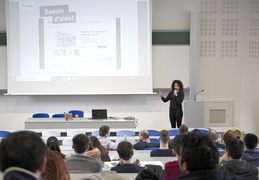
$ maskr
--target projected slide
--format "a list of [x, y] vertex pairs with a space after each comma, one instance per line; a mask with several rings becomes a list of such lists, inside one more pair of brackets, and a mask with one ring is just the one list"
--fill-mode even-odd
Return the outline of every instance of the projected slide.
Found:
[[[64, 85], [68, 82], [72, 84], [79, 83], [91, 83], [95, 88], [84, 86], [79, 93], [69, 90], [65, 90], [63, 94], [82, 94], [121, 93], [131, 91], [128, 86], [138, 86], [141, 84], [146, 87], [132, 91], [140, 92], [152, 92], [151, 53], [151, 19], [150, 4], [149, 0], [79, 0], [50, 1], [42, 0], [9, 0], [7, 4], [7, 17], [9, 37], [8, 40], [9, 49], [8, 54], [9, 76], [9, 83], [8, 92], [13, 93], [27, 93], [23, 87], [29, 84], [37, 94], [57, 94], [61, 92], [55, 89], [54, 84]], [[99, 92], [99, 87], [97, 82], [103, 80], [111, 85], [119, 83], [125, 84], [125, 90], [108, 90], [105, 92]], [[49, 90], [43, 90], [46, 88], [36, 89], [48, 83]]]
[[[117, 76], [120, 72], [115, 70], [121, 70], [121, 58], [116, 56], [120, 48], [116, 49], [116, 18], [100, 17], [77, 16], [78, 18], [78, 25], [72, 26], [76, 24], [66, 24], [58, 25], [52, 24], [47, 20], [40, 25], [45, 33], [43, 34], [44, 38], [43, 40], [44, 48], [39, 50], [44, 54], [44, 58], [40, 59], [43, 65], [42, 69], [48, 70], [54, 73], [63, 73], [68, 74], [68, 69], [76, 73], [82, 73], [86, 75], [98, 74], [102, 73], [107, 76], [111, 70], [116, 71]], [[52, 39], [56, 39], [56, 43], [51, 43]]]

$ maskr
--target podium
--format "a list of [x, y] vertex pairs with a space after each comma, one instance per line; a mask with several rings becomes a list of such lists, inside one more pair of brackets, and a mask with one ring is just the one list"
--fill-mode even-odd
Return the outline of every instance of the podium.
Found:
[[184, 105], [184, 116], [185, 124], [190, 128], [204, 128], [205, 126], [204, 119], [204, 102], [191, 101], [189, 102], [185, 102]]

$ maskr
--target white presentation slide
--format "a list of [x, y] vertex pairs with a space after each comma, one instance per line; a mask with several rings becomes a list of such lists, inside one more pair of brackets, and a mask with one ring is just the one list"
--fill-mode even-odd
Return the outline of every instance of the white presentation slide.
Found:
[[152, 57], [151, 52], [152, 39], [151, 0], [62, 0], [58, 1], [38, 0], [6, 0], [6, 12], [8, 51], [8, 94], [40, 95], [89, 94], [135, 94], [152, 93]]

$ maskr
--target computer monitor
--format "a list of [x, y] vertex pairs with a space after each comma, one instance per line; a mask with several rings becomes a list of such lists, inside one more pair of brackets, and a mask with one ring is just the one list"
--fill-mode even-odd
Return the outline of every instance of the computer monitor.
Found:
[[107, 119], [107, 109], [92, 109], [92, 119]]

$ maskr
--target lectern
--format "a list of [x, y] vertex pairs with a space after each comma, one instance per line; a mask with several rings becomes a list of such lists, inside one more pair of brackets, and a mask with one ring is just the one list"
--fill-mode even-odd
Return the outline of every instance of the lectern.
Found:
[[205, 127], [204, 118], [204, 102], [192, 101], [188, 102], [185, 102], [184, 105], [184, 114], [185, 124], [190, 128], [203, 128]]

